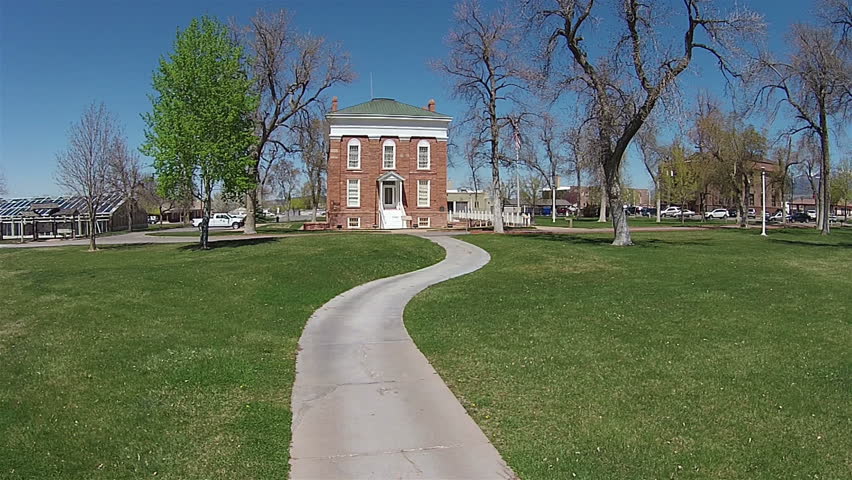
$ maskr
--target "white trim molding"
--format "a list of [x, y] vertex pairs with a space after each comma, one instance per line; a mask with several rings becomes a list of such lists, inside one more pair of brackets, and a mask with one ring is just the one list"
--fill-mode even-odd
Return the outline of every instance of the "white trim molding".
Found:
[[354, 208], [359, 208], [360, 206], [361, 191], [360, 184], [360, 179], [347, 179], [347, 207]]
[[[353, 138], [348, 141], [346, 152], [347, 156], [347, 170], [361, 170], [361, 153], [362, 149], [360, 140]], [[357, 152], [356, 159], [357, 165], [352, 167], [351, 151], [352, 147], [357, 147]]]
[[450, 117], [425, 118], [417, 117], [383, 116], [343, 115], [328, 114], [327, 118], [330, 125], [329, 137], [367, 137], [372, 140], [384, 137], [409, 138], [415, 137], [433, 138], [439, 141], [447, 141], [448, 135], [448, 127], [451, 121]]
[[[416, 149], [417, 160], [416, 169], [419, 170], [431, 170], [431, 145], [429, 141], [422, 138], [418, 143]], [[420, 150], [424, 147], [426, 148], [426, 163], [425, 167], [421, 166]]]
[[[397, 148], [396, 143], [393, 139], [386, 139], [382, 145], [382, 170], [396, 170], [396, 152]], [[390, 147], [390, 163], [388, 163], [388, 147]]]
[[[417, 208], [426, 208], [430, 207], [431, 201], [431, 180], [417, 180]], [[425, 196], [422, 195], [425, 193]], [[423, 189], [425, 186], [425, 190]]]

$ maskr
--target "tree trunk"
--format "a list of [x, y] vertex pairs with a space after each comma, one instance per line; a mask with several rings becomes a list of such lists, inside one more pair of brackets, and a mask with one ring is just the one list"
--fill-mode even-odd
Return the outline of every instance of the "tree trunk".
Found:
[[818, 213], [818, 218], [822, 218], [822, 223], [820, 227], [820, 235], [830, 235], [830, 219], [829, 221], [831, 203], [830, 200], [830, 186], [829, 182], [830, 172], [830, 158], [829, 133], [827, 123], [827, 117], [825, 109], [824, 102], [820, 103], [820, 136], [821, 148], [820, 179], [820, 196], [821, 204]]
[[202, 207], [203, 209], [203, 216], [201, 224], [201, 232], [200, 241], [201, 249], [205, 250], [209, 249], [209, 222], [211, 214], [212, 204], [212, 197], [211, 186], [207, 185]]
[[252, 188], [245, 196], [246, 214], [243, 233], [247, 235], [257, 233], [256, 226], [257, 196], [257, 190]]
[[[96, 216], [96, 208], [94, 205], [90, 205], [89, 210], [89, 227], [90, 231], [89, 234], [90, 239], [88, 251], [93, 252], [97, 250], [96, 239], [96, 225], [97, 221]], [[34, 239], [35, 237], [35, 231], [36, 225], [34, 221], [33, 226]]]
[[582, 200], [581, 177], [581, 169], [578, 167], [576, 170], [577, 181], [578, 201], [577, 205], [578, 211], [583, 209]]
[[289, 222], [291, 219], [291, 211], [292, 199], [290, 194], [288, 193], [287, 197], [286, 208], [286, 220]]
[[127, 218], [127, 230], [128, 232], [132, 232], [132, 203], [131, 205], [132, 198], [127, 198], [125, 202], [126, 206]]
[[615, 237], [612, 243], [615, 246], [628, 246], [633, 245], [627, 222], [627, 216], [622, 205], [620, 186], [617, 178], [609, 178], [607, 181], [607, 199], [610, 206], [610, 215], [612, 218], [613, 228]]
[[657, 195], [656, 204], [656, 223], [661, 223], [661, 199], [659, 195]]
[[502, 199], [499, 172], [499, 166], [497, 162], [497, 152], [494, 151], [492, 143], [492, 159], [491, 163], [492, 171], [492, 188], [494, 199], [492, 205], [493, 223], [493, 229], [494, 233], [504, 233], [504, 228], [502, 216]]
[[607, 205], [608, 201], [606, 197], [607, 193], [601, 190], [601, 195], [600, 202], [601, 202], [599, 210], [599, 216], [598, 223], [605, 223], [607, 220]]
[[748, 204], [747, 200], [749, 193], [749, 187], [747, 179], [743, 174], [743, 183], [738, 203], [739, 221], [739, 228], [748, 228]]

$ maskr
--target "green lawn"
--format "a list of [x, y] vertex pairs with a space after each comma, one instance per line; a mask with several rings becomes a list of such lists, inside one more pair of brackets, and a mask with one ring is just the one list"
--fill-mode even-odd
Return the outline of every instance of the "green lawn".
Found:
[[200, 252], [193, 246], [160, 245], [105, 247], [100, 252], [87, 253], [84, 247], [0, 250], [0, 473], [0, 478], [124, 479], [137, 478], [198, 479], [242, 479], [287, 478], [291, 415], [290, 406], [296, 345], [305, 321], [316, 308], [337, 294], [366, 281], [423, 267], [442, 259], [444, 251], [427, 240], [406, 236], [331, 235], [268, 240], [215, 243], [212, 251]]
[[765, 239], [754, 229], [634, 234], [635, 248], [610, 247], [611, 235], [471, 235], [463, 239], [490, 251], [492, 262], [478, 272], [437, 285], [419, 295], [406, 309], [406, 323], [413, 338], [518, 475], [524, 479], [712, 479], [849, 478], [852, 471], [852, 266], [852, 231], [846, 230], [823, 239], [810, 229], [773, 232]]
[[161, 230], [167, 230], [176, 228], [180, 228], [185, 226], [184, 224], [176, 223], [165, 223], [161, 224], [158, 223], [154, 224], [148, 224], [146, 230], [150, 230], [154, 231]]
[[[256, 230], [258, 234], [279, 234], [304, 232], [299, 230], [304, 222], [287, 222], [285, 223], [274, 223], [258, 226]], [[199, 237], [199, 231], [194, 230], [192, 231], [170, 232], [169, 231], [152, 233], [148, 234], [154, 236], [180, 236]], [[210, 236], [239, 236], [243, 235], [243, 231], [236, 231], [229, 229], [215, 228], [210, 230]]]

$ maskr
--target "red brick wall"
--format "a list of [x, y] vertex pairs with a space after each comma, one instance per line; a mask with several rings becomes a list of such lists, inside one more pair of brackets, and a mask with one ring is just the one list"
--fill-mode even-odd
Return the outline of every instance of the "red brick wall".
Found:
[[[447, 163], [447, 143], [427, 138], [430, 144], [430, 170], [417, 170], [417, 145], [422, 138], [415, 137], [404, 141], [394, 137], [384, 137], [372, 140], [365, 137], [357, 137], [361, 144], [361, 168], [357, 170], [347, 170], [348, 144], [351, 137], [343, 137], [338, 140], [331, 140], [328, 171], [328, 221], [332, 229], [347, 228], [349, 217], [361, 217], [361, 229], [373, 228], [381, 223], [377, 207], [379, 195], [377, 178], [389, 170], [382, 170], [383, 143], [388, 139], [394, 140], [396, 144], [396, 172], [404, 178], [403, 187], [403, 202], [406, 214], [412, 218], [411, 226], [417, 225], [418, 217], [430, 217], [432, 227], [445, 227], [447, 223], [446, 215]], [[349, 179], [361, 179], [360, 207], [354, 208], [347, 207], [347, 184]], [[417, 207], [417, 180], [431, 180], [430, 207]]]

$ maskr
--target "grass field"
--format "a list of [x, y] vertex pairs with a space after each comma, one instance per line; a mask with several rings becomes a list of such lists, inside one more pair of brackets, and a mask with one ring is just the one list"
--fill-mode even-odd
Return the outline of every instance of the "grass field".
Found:
[[416, 297], [406, 310], [406, 323], [413, 338], [518, 475], [524, 479], [711, 479], [850, 478], [852, 468], [852, 231], [846, 230], [823, 239], [810, 229], [773, 232], [765, 239], [755, 229], [634, 234], [635, 248], [609, 247], [610, 235], [472, 235], [463, 239], [490, 251], [492, 262], [478, 272], [433, 287]]
[[287, 478], [291, 415], [290, 398], [297, 341], [311, 312], [336, 294], [370, 280], [420, 268], [441, 259], [444, 251], [427, 240], [405, 236], [332, 235], [328, 236], [215, 243], [212, 251], [200, 252], [193, 246], [160, 245], [109, 247], [92, 254], [79, 247], [0, 251], [0, 462], [0, 478], [75, 479], [165, 478], [170, 479], [242, 479]]
[[[258, 234], [274, 234], [295, 233], [302, 232], [300, 229], [304, 222], [288, 222], [284, 223], [274, 223], [261, 225], [256, 228]], [[191, 231], [169, 232], [169, 231], [152, 233], [148, 234], [154, 236], [178, 236], [199, 237], [200, 234], [198, 230]], [[243, 235], [243, 231], [237, 231], [229, 229], [215, 228], [210, 230], [210, 236], [239, 236]]]

